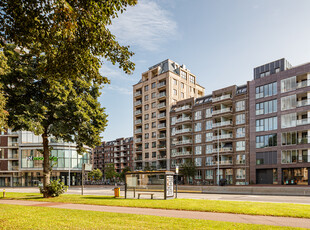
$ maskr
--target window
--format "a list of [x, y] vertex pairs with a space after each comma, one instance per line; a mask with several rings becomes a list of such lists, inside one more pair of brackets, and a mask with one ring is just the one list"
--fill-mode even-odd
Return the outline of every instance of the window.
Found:
[[288, 92], [296, 89], [296, 76], [291, 77], [286, 79], [281, 80], [281, 93]]
[[201, 134], [197, 134], [196, 136], [195, 134], [195, 143], [201, 143]]
[[177, 85], [177, 80], [173, 79], [173, 84], [176, 85]]
[[290, 109], [295, 109], [296, 107], [297, 102], [296, 99], [296, 95], [294, 95], [296, 94], [284, 97], [281, 98], [281, 111], [284, 111]]
[[[152, 148], [156, 148], [156, 142], [152, 142]], [[155, 135], [156, 135], [156, 134], [155, 133]]]
[[[156, 122], [152, 122], [152, 128], [156, 128]], [[152, 136], [153, 136], [153, 135], [152, 134]]]
[[213, 179], [213, 174], [214, 174], [213, 170], [206, 170], [205, 173], [206, 171], [205, 179]]
[[245, 169], [237, 169], [236, 172], [236, 179], [245, 179]]
[[206, 157], [206, 166], [210, 166], [213, 165], [213, 157]]
[[195, 155], [201, 155], [202, 153], [202, 146], [195, 146]]
[[146, 129], [149, 129], [149, 124], [148, 123], [144, 125], [145, 130]]
[[151, 98], [154, 99], [152, 98], [156, 98], [156, 93], [155, 92], [151, 94]]
[[245, 149], [245, 141], [237, 141], [236, 144], [236, 151], [244, 151]]
[[277, 128], [277, 117], [269, 117], [271, 118], [260, 119], [256, 120], [256, 130], [257, 132], [262, 131], [267, 131], [276, 130]]
[[147, 103], [144, 107], [145, 110], [148, 110], [149, 109], [149, 105]]
[[236, 164], [245, 164], [245, 156], [243, 153], [242, 155], [240, 154], [238, 155], [236, 155]]
[[174, 89], [173, 92], [174, 95], [177, 95], [177, 90]]
[[148, 159], [149, 157], [149, 153], [145, 153], [145, 158]]
[[181, 70], [181, 78], [185, 79], [186, 80], [187, 79], [186, 72]]
[[277, 146], [277, 134], [272, 134], [268, 135], [256, 136], [256, 148], [263, 148], [268, 147]]
[[212, 153], [213, 149], [213, 145], [206, 145], [206, 154], [208, 154]]
[[145, 143], [145, 149], [148, 149], [149, 147], [149, 143]]
[[236, 133], [236, 138], [245, 137], [245, 127], [241, 127], [243, 128], [237, 128]]
[[[195, 175], [195, 179], [202, 179], [202, 175], [201, 170], [197, 170]], [[201, 162], [199, 163], [201, 164]], [[201, 166], [202, 165], [200, 165], [200, 166]]]
[[149, 114], [145, 114], [145, 117], [144, 115], [145, 120], [148, 120], [149, 118]]
[[151, 105], [152, 108], [156, 108], [156, 102], [153, 102]]
[[282, 164], [293, 163], [297, 163], [297, 161], [298, 151], [296, 150], [285, 150], [287, 151], [282, 151], [281, 154]]
[[206, 142], [212, 141], [213, 139], [213, 133], [212, 132], [208, 132], [207, 134], [206, 132]]
[[189, 75], [189, 79], [190, 83], [193, 83], [194, 85], [195, 81], [195, 77], [193, 75]]
[[195, 164], [197, 167], [202, 166], [202, 158], [195, 158]]
[[256, 87], [256, 99], [270, 96], [278, 94], [277, 93], [277, 82], [275, 82], [273, 83], [267, 84], [262, 86]]
[[211, 117], [212, 115], [212, 108], [207, 108], [205, 112], [206, 112], [206, 116], [204, 117], [208, 118], [206, 117]]
[[181, 98], [184, 99], [184, 94], [185, 93], [181, 92]]
[[146, 102], [149, 98], [149, 95], [145, 95], [145, 100]]
[[196, 111], [195, 114], [195, 118], [193, 119], [197, 120], [202, 118], [201, 113], [202, 115], [202, 111]]
[[240, 101], [236, 102], [236, 111], [241, 111], [245, 110], [245, 101]]
[[156, 88], [156, 82], [153, 82], [151, 86], [152, 90], [154, 88]]
[[238, 114], [240, 115], [236, 115], [236, 125], [243, 124], [245, 123], [245, 114]]
[[206, 130], [208, 130], [212, 129], [212, 120], [207, 120], [206, 123]]
[[177, 119], [176, 117], [172, 117], [171, 120], [171, 124], [174, 125], [176, 123]]
[[152, 152], [152, 158], [156, 158], [156, 152]]
[[151, 113], [152, 118], [156, 118], [156, 112], [152, 112], [152, 115]]
[[256, 115], [259, 115], [272, 113], [277, 112], [277, 101], [276, 99], [274, 100], [266, 101], [261, 103], [257, 103], [256, 106]]
[[296, 126], [296, 117], [297, 117], [296, 113], [291, 113], [289, 114], [281, 115], [281, 128], [285, 128], [294, 127]]
[[149, 88], [147, 84], [144, 88], [144, 91], [148, 91]]
[[201, 123], [195, 123], [194, 127], [194, 131], [199, 132], [197, 131], [201, 131]]
[[148, 139], [149, 137], [149, 133], [145, 133], [145, 139]]
[[184, 89], [184, 83], [181, 83], [181, 88]]
[[277, 164], [277, 151], [270, 151], [268, 152], [257, 152], [256, 155], [256, 165], [268, 165]]

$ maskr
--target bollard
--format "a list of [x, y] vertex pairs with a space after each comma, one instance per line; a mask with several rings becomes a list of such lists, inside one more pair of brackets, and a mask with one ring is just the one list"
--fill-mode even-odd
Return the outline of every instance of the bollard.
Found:
[[5, 189], [3, 189], [3, 198], [5, 198]]

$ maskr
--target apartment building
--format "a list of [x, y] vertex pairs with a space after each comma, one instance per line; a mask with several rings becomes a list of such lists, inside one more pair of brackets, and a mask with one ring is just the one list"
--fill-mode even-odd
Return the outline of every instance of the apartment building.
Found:
[[260, 66], [254, 69], [254, 80], [250, 82], [250, 167], [251, 182], [258, 184], [310, 184], [310, 180], [308, 175], [310, 167], [310, 80], [310, 63], [304, 64], [293, 68], [285, 59], [282, 59]]
[[248, 112], [248, 85], [238, 86], [235, 85], [214, 91], [209, 95], [195, 99], [193, 98], [177, 102], [171, 109], [171, 168], [173, 169], [177, 165], [181, 165], [190, 159], [194, 161], [197, 168], [197, 173], [190, 183], [203, 184], [209, 185], [218, 184], [217, 180], [225, 178], [228, 184], [244, 185], [249, 183], [249, 160], [248, 123], [249, 119]]
[[94, 169], [100, 169], [104, 174], [104, 169], [106, 164], [114, 164], [115, 170], [116, 172], [121, 173], [124, 168], [129, 167], [132, 171], [133, 167], [133, 137], [130, 137], [126, 138], [119, 138], [115, 140], [106, 142], [103, 142], [102, 145], [96, 147], [94, 153]]
[[[42, 138], [33, 134], [32, 132], [22, 131], [13, 132], [9, 129], [5, 132], [1, 132], [0, 137], [0, 187], [38, 186], [39, 182], [43, 182], [43, 159], [40, 151], [42, 148]], [[51, 179], [55, 180], [58, 179], [62, 180], [66, 184], [77, 185], [81, 185], [82, 174], [81, 172], [83, 163], [91, 164], [91, 150], [83, 155], [78, 154], [76, 150], [76, 145], [72, 143], [66, 143], [51, 137], [49, 140], [50, 145], [53, 149], [51, 151], [51, 164], [52, 168]]]
[[204, 95], [204, 88], [197, 83], [196, 76], [189, 71], [184, 65], [180, 65], [168, 59], [151, 67], [148, 71], [144, 72], [140, 81], [133, 86], [133, 94], [134, 140], [134, 170], [141, 170], [145, 168], [150, 168], [160, 170], [170, 170], [170, 108], [178, 101], [193, 97], [200, 97]]

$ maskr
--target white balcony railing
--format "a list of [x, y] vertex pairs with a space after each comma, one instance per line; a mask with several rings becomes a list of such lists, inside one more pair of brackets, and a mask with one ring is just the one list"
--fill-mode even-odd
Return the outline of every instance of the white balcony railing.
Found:
[[142, 111], [140, 110], [136, 110], [135, 113], [135, 115], [138, 115], [142, 113]]
[[192, 140], [183, 140], [181, 141], [175, 141], [171, 143], [174, 145], [178, 145], [187, 144], [191, 144], [192, 142]]
[[158, 113], [158, 118], [162, 118], [166, 117], [166, 113], [160, 113], [159, 115]]
[[163, 93], [159, 93], [157, 96], [158, 98], [165, 97], [166, 96], [166, 92], [162, 92]]
[[135, 134], [140, 133], [142, 133], [142, 129], [136, 129], [135, 132]]
[[297, 90], [299, 88], [301, 88], [306, 87], [310, 85], [308, 80], [306, 80], [304, 81], [298, 82], [296, 85]]
[[297, 101], [297, 107], [307, 106], [310, 105], [310, 99], [304, 99], [306, 100]]
[[213, 140], [223, 139], [227, 139], [232, 138], [232, 134], [221, 134], [223, 135], [213, 136]]
[[231, 98], [231, 95], [229, 94], [227, 95], [221, 95], [223, 96], [213, 98], [212, 101], [215, 102], [227, 99]]
[[157, 84], [157, 88], [158, 88], [162, 87], [166, 85], [166, 82], [161, 82]]
[[160, 109], [161, 108], [166, 107], [166, 103], [164, 102], [160, 103], [159, 103], [157, 107]]
[[230, 108], [225, 108], [218, 110], [214, 110], [212, 114], [213, 115], [215, 115], [228, 112], [232, 111], [232, 109]]
[[191, 151], [182, 151], [180, 152], [175, 152], [171, 154], [172, 157], [183, 156], [191, 155]]
[[165, 128], [166, 126], [166, 124], [164, 123], [160, 124], [158, 124], [158, 128], [160, 129], [161, 128]]
[[187, 121], [191, 121], [191, 117], [181, 117], [183, 118], [178, 118], [176, 121], [176, 123]]
[[134, 96], [139, 96], [143, 93], [140, 91], [136, 91], [138, 92], [135, 92]]
[[135, 124], [141, 124], [142, 122], [142, 120], [140, 119], [136, 120], [135, 119]]
[[143, 104], [142, 103], [142, 101], [137, 101], [133, 104], [136, 106]]
[[175, 133], [178, 134], [187, 132], [191, 132], [193, 130], [190, 128], [186, 128], [184, 129], [176, 130]]
[[178, 112], [184, 110], [189, 109], [192, 107], [189, 105], [184, 105], [184, 106], [176, 108], [175, 111]]
[[232, 121], [226, 121], [222, 122], [215, 123], [211, 126], [214, 128], [228, 125], [232, 125]]
[[306, 119], [298, 119], [296, 122], [297, 125], [303, 125], [310, 124], [310, 119], [308, 118], [304, 118]]
[[229, 152], [233, 150], [233, 148], [231, 147], [224, 147], [219, 149], [217, 148], [213, 149], [212, 151], [213, 153], [217, 153], [218, 151], [221, 152]]

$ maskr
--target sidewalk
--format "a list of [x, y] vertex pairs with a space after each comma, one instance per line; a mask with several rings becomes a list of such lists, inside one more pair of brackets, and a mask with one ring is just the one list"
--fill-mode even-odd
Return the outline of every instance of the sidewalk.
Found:
[[251, 224], [271, 225], [278, 226], [298, 227], [303, 228], [309, 228], [310, 224], [310, 219], [297, 218], [281, 217], [264, 216], [244, 215], [240, 214], [218, 213], [191, 211], [168, 210], [162, 209], [139, 208], [127, 207], [105, 206], [94, 205], [78, 204], [69, 204], [63, 203], [43, 202], [29, 201], [19, 200], [0, 200], [0, 204], [20, 205], [27, 206], [36, 206], [56, 208], [66, 209], [70, 209], [94, 211], [131, 214], [148, 215], [168, 217], [199, 219], [231, 222]]

